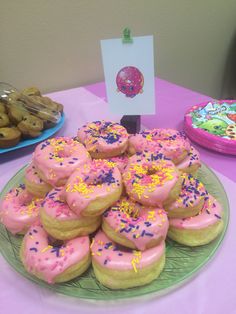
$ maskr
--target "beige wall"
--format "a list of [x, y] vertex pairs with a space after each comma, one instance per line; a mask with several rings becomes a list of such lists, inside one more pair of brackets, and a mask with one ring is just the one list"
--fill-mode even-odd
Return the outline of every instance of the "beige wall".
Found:
[[215, 97], [219, 97], [223, 73], [230, 43], [235, 30], [235, 23], [236, 1], [232, 0], [0, 0], [1, 15], [0, 20], [0, 81], [10, 82], [19, 88], [31, 85], [36, 85], [46, 92], [78, 86], [103, 80], [103, 73], [100, 50], [100, 39], [119, 37], [123, 28], [128, 25], [132, 30], [133, 36], [153, 34], [155, 42], [155, 53], [156, 75], [168, 80]]

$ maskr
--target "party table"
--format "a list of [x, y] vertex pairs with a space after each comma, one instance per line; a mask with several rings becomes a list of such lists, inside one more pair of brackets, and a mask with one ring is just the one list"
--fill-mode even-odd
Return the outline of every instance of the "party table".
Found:
[[[190, 282], [169, 294], [159, 297], [152, 295], [129, 300], [115, 301], [89, 301], [67, 297], [38, 286], [24, 278], [14, 271], [0, 255], [0, 314], [20, 312], [26, 314], [30, 313], [59, 314], [64, 313], [68, 314], [77, 313], [103, 313], [107, 312], [118, 313], [198, 313], [236, 313], [236, 301], [235, 297], [236, 285], [236, 271], [235, 236], [234, 227], [236, 220], [235, 206], [236, 200], [235, 185], [236, 177], [235, 157], [223, 155], [194, 145], [201, 153], [201, 160], [211, 167], [223, 184], [229, 199], [231, 211], [229, 227], [224, 241], [211, 262], [206, 265]], [[63, 128], [56, 135], [75, 136], [78, 127], [88, 121], [104, 119], [120, 120], [121, 116], [110, 114], [106, 100], [105, 84], [103, 82], [84, 87], [80, 87], [48, 94], [48, 96], [64, 105], [66, 121]], [[150, 128], [158, 127], [182, 129], [183, 118], [184, 114], [189, 107], [200, 102], [211, 100], [209, 97], [160, 79], [156, 78], [156, 114], [152, 116], [142, 116], [142, 126]], [[2, 189], [8, 180], [24, 165], [30, 161], [34, 146], [0, 155], [0, 189]]]

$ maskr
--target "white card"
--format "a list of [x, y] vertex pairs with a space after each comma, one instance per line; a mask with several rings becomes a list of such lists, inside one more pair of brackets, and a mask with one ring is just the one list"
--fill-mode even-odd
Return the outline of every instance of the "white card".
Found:
[[106, 40], [101, 40], [102, 55], [105, 79], [107, 95], [110, 111], [115, 114], [130, 115], [155, 114], [155, 97], [154, 74], [153, 40], [153, 36], [145, 36], [141, 37], [133, 37], [133, 43], [123, 43], [122, 38]]

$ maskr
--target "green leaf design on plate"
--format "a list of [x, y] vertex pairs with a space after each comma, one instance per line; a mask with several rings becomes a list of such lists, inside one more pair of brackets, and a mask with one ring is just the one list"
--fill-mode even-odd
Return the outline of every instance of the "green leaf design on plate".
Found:
[[[14, 236], [9, 233], [1, 223], [0, 226], [0, 249], [4, 257], [13, 268], [22, 275], [27, 278], [43, 287], [46, 287], [63, 294], [81, 298], [106, 300], [135, 297], [152, 293], [153, 294], [161, 295], [177, 288], [190, 279], [213, 257], [224, 237], [227, 228], [229, 217], [229, 207], [226, 194], [222, 185], [216, 176], [204, 163], [198, 173], [198, 178], [204, 183], [209, 192], [218, 199], [224, 208], [224, 229], [221, 235], [212, 242], [207, 245], [193, 248], [181, 245], [167, 239], [166, 244], [166, 262], [164, 270], [158, 278], [148, 285], [140, 287], [114, 291], [103, 286], [97, 281], [93, 272], [92, 267], [81, 276], [69, 282], [61, 284], [50, 285], [32, 276], [26, 272], [19, 258], [19, 250], [22, 239], [22, 236]], [[7, 183], [0, 195], [1, 199], [12, 188], [23, 181], [25, 166]]]

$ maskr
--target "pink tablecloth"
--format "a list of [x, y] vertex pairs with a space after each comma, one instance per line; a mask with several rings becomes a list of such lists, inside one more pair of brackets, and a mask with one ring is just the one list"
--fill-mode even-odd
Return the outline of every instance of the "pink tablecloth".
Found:
[[[117, 303], [89, 302], [61, 296], [47, 290], [43, 289], [23, 278], [12, 270], [0, 255], [0, 271], [1, 275], [0, 286], [0, 314], [11, 314], [18, 311], [26, 314], [30, 313], [59, 314], [64, 313], [68, 314], [77, 313], [104, 313], [108, 311], [114, 313], [179, 313], [183, 314], [191, 313], [195, 314], [210, 313], [236, 313], [236, 301], [235, 297], [236, 285], [236, 255], [234, 251], [235, 244], [234, 227], [236, 223], [236, 215], [232, 210], [229, 229], [221, 248], [210, 264], [195, 278], [183, 287], [172, 293], [161, 298], [145, 299], [126, 301]], [[78, 127], [85, 122], [95, 119], [110, 118], [118, 121], [121, 117], [108, 114], [107, 105], [104, 101], [105, 95], [105, 88], [103, 82], [91, 86], [53, 93], [52, 97], [65, 105], [66, 122], [63, 128], [57, 135], [75, 135]], [[143, 124], [149, 127], [174, 127], [181, 128], [182, 118], [186, 109], [194, 103], [207, 100], [210, 98], [161, 80], [156, 80], [157, 96], [157, 115], [143, 117]], [[235, 167], [233, 167], [234, 157], [220, 155], [200, 148], [203, 161], [214, 169], [219, 171], [218, 175], [224, 185], [230, 199], [231, 209], [236, 202], [235, 187]], [[0, 156], [0, 190], [19, 168], [29, 161], [34, 147], [30, 147]]]

